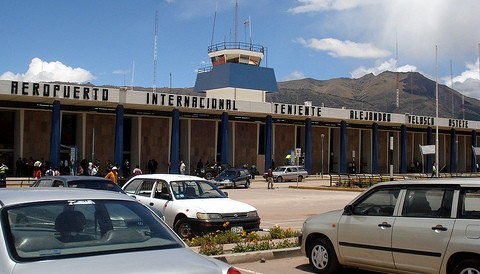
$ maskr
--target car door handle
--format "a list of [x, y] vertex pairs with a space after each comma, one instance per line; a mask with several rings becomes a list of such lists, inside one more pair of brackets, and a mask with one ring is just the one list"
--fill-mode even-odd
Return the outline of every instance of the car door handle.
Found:
[[432, 227], [432, 230], [437, 231], [446, 231], [448, 230], [447, 227], [445, 227], [441, 225], [436, 225], [438, 226]]
[[384, 222], [380, 224], [378, 224], [378, 228], [379, 227], [383, 229], [386, 228], [390, 228], [391, 226], [391, 224], [386, 223], [388, 222]]

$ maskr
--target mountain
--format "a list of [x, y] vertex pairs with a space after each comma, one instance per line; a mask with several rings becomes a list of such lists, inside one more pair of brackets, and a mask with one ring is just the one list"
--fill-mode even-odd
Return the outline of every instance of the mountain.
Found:
[[[279, 92], [267, 93], [267, 101], [294, 104], [303, 104], [307, 101], [311, 101], [313, 106], [323, 106], [333, 108], [340, 108], [344, 107], [349, 109], [366, 110], [393, 113], [406, 113], [436, 117], [436, 83], [417, 72], [399, 73], [386, 71], [378, 75], [369, 74], [357, 79], [343, 78], [338, 78], [327, 80], [317, 80], [309, 78], [282, 82], [278, 83]], [[463, 97], [464, 103], [462, 107], [462, 94], [444, 85], [438, 84], [439, 117], [472, 120], [480, 120], [480, 100], [468, 97]], [[164, 88], [157, 88], [158, 92], [203, 96], [203, 93], [194, 92], [192, 88]], [[134, 87], [138, 90], [151, 91], [151, 88]], [[396, 107], [397, 87], [399, 96], [399, 108]]]
[[[337, 108], [344, 108], [395, 113], [408, 113], [417, 115], [436, 116], [436, 83], [417, 72], [399, 73], [386, 71], [376, 76], [369, 74], [357, 79], [339, 78], [328, 80], [317, 80], [309, 78], [278, 83], [279, 92], [267, 94], [267, 101], [297, 104], [303, 104], [307, 101], [311, 101], [313, 105]], [[444, 85], [438, 84], [439, 117], [463, 119], [462, 94]], [[480, 116], [480, 101], [476, 99], [464, 97], [465, 119], [470, 120], [478, 120]], [[398, 88], [399, 108], [396, 107], [397, 87]]]

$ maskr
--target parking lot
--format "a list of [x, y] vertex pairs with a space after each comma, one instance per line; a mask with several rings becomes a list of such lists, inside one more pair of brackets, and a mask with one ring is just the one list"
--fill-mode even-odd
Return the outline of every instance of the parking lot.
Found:
[[[296, 230], [300, 230], [305, 219], [315, 214], [343, 208], [343, 206], [357, 196], [361, 192], [353, 191], [323, 190], [329, 184], [328, 181], [316, 180], [310, 179], [301, 183], [293, 182], [275, 183], [275, 189], [267, 189], [267, 183], [263, 180], [255, 180], [248, 189], [243, 188], [231, 189], [228, 188], [222, 189], [228, 193], [230, 197], [250, 204], [256, 207], [261, 218], [261, 229], [267, 229], [275, 225], [285, 228], [291, 228]], [[288, 258], [249, 262], [234, 264], [242, 273], [254, 273], [258, 274], [265, 273], [286, 273], [290, 274], [313, 273], [308, 263], [308, 258], [296, 255]], [[372, 273], [373, 272], [348, 269], [341, 273], [361, 274]], [[310, 188], [323, 187], [322, 190]], [[290, 186], [295, 187], [300, 188], [290, 188]]]

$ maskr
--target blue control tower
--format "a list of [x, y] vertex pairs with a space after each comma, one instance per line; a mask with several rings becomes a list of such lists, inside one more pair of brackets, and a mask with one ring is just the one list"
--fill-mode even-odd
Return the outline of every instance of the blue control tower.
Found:
[[225, 42], [217, 44], [208, 47], [208, 54], [211, 60], [212, 66], [208, 68], [199, 70], [197, 76], [194, 91], [201, 92], [206, 92], [207, 97], [221, 98], [239, 100], [261, 102], [265, 102], [266, 92], [277, 92], [278, 88], [273, 68], [261, 67], [260, 65], [265, 53], [265, 47], [251, 43], [235, 42]]

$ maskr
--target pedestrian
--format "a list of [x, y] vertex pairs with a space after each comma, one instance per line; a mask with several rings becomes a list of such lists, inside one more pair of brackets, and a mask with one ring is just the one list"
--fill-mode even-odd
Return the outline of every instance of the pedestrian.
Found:
[[6, 188], [6, 174], [9, 169], [7, 165], [5, 165], [3, 161], [0, 161], [0, 188]]
[[139, 165], [136, 165], [136, 166], [132, 172], [133, 176], [140, 175], [142, 174], [142, 171], [139, 167]]
[[273, 172], [272, 167], [269, 167], [268, 171], [267, 169], [267, 188], [270, 189], [274, 189], [273, 174]]
[[185, 163], [182, 161], [180, 161], [180, 174], [185, 175], [186, 167]]
[[33, 166], [33, 175], [34, 179], [40, 179], [38, 178], [42, 177], [42, 163], [39, 161], [35, 161], [34, 165]]
[[118, 184], [118, 168], [115, 166], [113, 166], [110, 171], [111, 172], [108, 172], [106, 176], [104, 177], [108, 179], [109, 179], [116, 184]]
[[432, 168], [432, 175], [431, 176], [432, 178], [437, 176], [436, 174], [436, 172], [437, 174], [436, 165], [434, 161]]

